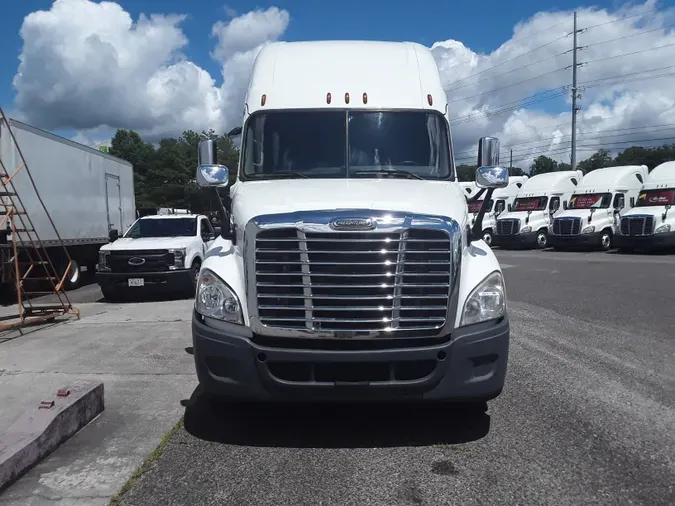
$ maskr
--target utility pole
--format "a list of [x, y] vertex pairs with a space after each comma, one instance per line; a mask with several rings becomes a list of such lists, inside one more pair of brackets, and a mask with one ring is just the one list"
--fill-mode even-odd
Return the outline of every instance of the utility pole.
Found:
[[579, 97], [577, 85], [577, 68], [579, 65], [577, 62], [577, 53], [579, 49], [577, 42], [577, 35], [579, 31], [577, 28], [577, 14], [575, 10], [573, 21], [573, 54], [572, 77], [572, 114], [571, 137], [571, 162], [572, 170], [576, 170], [576, 120], [577, 112], [581, 109], [577, 105], [577, 100]]
[[510, 149], [510, 156], [509, 173], [513, 172], [512, 171], [513, 165], [513, 149]]

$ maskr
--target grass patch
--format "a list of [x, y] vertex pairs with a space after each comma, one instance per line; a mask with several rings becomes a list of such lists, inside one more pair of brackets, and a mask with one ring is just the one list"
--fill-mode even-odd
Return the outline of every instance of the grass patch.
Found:
[[158, 460], [163, 453], [165, 448], [169, 441], [184, 425], [184, 420], [182, 416], [178, 423], [170, 430], [166, 433], [159, 444], [136, 470], [128, 480], [111, 500], [108, 506], [120, 506], [123, 496], [130, 490], [140, 477], [150, 470], [152, 464]]

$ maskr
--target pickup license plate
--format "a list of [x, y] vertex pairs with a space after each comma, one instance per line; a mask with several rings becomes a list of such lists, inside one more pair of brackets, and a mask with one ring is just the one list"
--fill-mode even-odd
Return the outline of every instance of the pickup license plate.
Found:
[[140, 287], [144, 286], [144, 279], [142, 278], [129, 278], [128, 281], [128, 286], [131, 287]]

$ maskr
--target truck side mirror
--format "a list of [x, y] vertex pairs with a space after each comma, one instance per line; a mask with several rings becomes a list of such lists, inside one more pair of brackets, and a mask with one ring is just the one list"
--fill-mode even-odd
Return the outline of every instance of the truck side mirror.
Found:
[[210, 139], [200, 141], [198, 148], [198, 166], [196, 172], [196, 181], [199, 187], [211, 187], [215, 193], [221, 224], [221, 237], [231, 240], [234, 244], [236, 237], [230, 225], [230, 217], [224, 206], [220, 195], [217, 190], [220, 188], [227, 188], [229, 181], [229, 169], [225, 166], [217, 163], [217, 144], [215, 140]]
[[240, 126], [236, 126], [238, 127], [234, 127], [229, 133], [228, 131], [227, 137], [230, 138], [236, 137], [242, 134], [242, 127]]
[[111, 229], [109, 232], [109, 242], [115, 242], [118, 238], [119, 240], [119, 231], [116, 229]]
[[509, 172], [508, 168], [499, 166], [499, 139], [492, 137], [484, 137], [479, 139], [478, 154], [478, 166], [475, 180], [476, 186], [487, 191], [483, 198], [483, 203], [475, 219], [472, 230], [472, 239], [477, 240], [482, 239], [483, 235], [482, 230], [482, 222], [490, 202], [495, 189], [508, 187], [509, 178]]

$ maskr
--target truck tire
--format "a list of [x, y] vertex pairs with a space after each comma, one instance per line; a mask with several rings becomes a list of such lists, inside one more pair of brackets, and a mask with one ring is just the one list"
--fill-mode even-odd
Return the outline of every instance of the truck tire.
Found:
[[192, 285], [187, 291], [187, 295], [190, 297], [194, 297], [196, 294], [197, 282], [201, 266], [201, 260], [197, 259], [193, 261], [190, 271], [191, 273]]
[[546, 249], [547, 245], [548, 245], [547, 236], [547, 231], [542, 229], [538, 231], [536, 239], [536, 245], [538, 249]]
[[488, 229], [483, 231], [483, 239], [485, 243], [486, 243], [488, 247], [492, 247], [493, 243], [493, 238], [492, 231]]
[[116, 291], [108, 289], [102, 289], [102, 293], [105, 301], [111, 303], [115, 303], [124, 302], [124, 296], [120, 293]]
[[612, 247], [612, 234], [610, 230], [606, 229], [602, 231], [601, 236], [601, 247], [602, 251], [609, 251]]
[[[82, 272], [81, 268], [79, 264], [75, 259], [71, 259], [70, 270], [66, 276], [63, 286], [64, 290], [68, 291], [76, 289], [80, 287], [82, 283]], [[64, 260], [61, 264], [61, 267], [59, 273], [62, 277], [65, 272], [68, 266], [68, 262]]]

